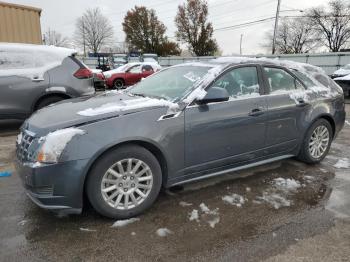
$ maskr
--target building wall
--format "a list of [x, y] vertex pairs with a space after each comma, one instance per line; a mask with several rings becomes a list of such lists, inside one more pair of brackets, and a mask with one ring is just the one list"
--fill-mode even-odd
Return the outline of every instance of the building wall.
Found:
[[42, 35], [41, 30], [40, 17], [41, 9], [25, 6], [0, 2], [0, 42], [26, 43], [37, 44], [42, 44]]

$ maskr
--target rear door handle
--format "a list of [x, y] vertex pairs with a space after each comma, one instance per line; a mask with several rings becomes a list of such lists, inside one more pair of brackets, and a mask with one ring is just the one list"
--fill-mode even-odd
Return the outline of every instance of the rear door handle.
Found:
[[253, 108], [249, 114], [249, 116], [259, 116], [263, 114], [264, 114], [264, 110], [261, 108], [255, 108], [254, 110]]
[[310, 104], [306, 102], [302, 99], [301, 99], [297, 101], [299, 102], [295, 105], [298, 107], [304, 107]]

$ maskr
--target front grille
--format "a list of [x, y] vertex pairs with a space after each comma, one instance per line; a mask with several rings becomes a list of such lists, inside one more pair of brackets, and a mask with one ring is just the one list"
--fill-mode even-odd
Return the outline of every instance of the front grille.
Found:
[[34, 158], [34, 151], [31, 147], [35, 138], [35, 135], [32, 133], [27, 131], [23, 131], [21, 141], [18, 141], [16, 153], [17, 154], [17, 158], [22, 162], [33, 162]]

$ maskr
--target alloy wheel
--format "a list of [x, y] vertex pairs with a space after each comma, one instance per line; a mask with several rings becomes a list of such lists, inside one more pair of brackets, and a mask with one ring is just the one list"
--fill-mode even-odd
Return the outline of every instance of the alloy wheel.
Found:
[[133, 158], [127, 158], [119, 161], [111, 166], [106, 172], [102, 178], [101, 185], [101, 191], [104, 201], [113, 208], [121, 210], [128, 210], [136, 207], [142, 203], [147, 198], [151, 191], [153, 183], [153, 175], [151, 170], [147, 164], [141, 160]]
[[330, 138], [329, 131], [326, 126], [322, 125], [316, 127], [312, 134], [310, 139], [309, 142], [309, 152], [312, 157], [316, 159], [320, 158], [324, 155], [327, 150], [329, 144]]

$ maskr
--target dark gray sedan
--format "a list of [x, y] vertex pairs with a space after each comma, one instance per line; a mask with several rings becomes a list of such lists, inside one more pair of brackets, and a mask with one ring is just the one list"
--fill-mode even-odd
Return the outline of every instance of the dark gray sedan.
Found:
[[28, 196], [40, 207], [66, 213], [80, 213], [83, 207], [84, 193], [98, 213], [113, 218], [127, 218], [138, 215], [152, 205], [162, 187], [167, 187], [218, 175], [295, 156], [302, 161], [312, 164], [320, 162], [327, 155], [332, 141], [344, 125], [345, 117], [343, 91], [318, 68], [309, 65], [264, 59], [231, 58], [214, 60], [207, 63], [190, 63], [164, 69], [123, 92], [109, 92], [90, 98], [78, 98], [39, 110], [23, 124], [17, 143], [17, 170], [22, 179]]

